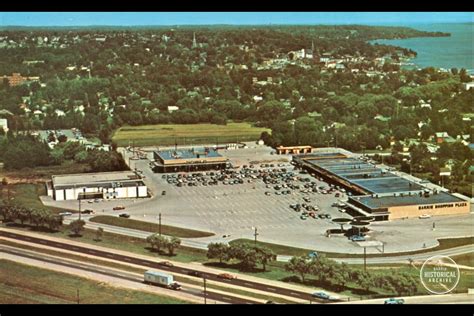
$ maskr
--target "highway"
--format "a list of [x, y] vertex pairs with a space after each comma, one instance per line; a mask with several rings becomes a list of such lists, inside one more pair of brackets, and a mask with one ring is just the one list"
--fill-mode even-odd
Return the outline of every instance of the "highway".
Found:
[[46, 246], [58, 248], [66, 250], [85, 254], [114, 260], [162, 270], [189, 276], [193, 272], [197, 272], [201, 273], [202, 277], [208, 280], [262, 291], [274, 294], [282, 295], [317, 303], [329, 303], [321, 299], [315, 298], [309, 293], [297, 290], [257, 282], [249, 280], [233, 279], [226, 279], [220, 278], [217, 274], [181, 267], [172, 267], [163, 265], [155, 261], [138, 258], [90, 248], [85, 245], [84, 246], [70, 245], [66, 243], [19, 234], [0, 230], [0, 236]]
[[[21, 249], [17, 249], [0, 245], [0, 252], [8, 253], [13, 255], [32, 259], [63, 266], [87, 271], [125, 280], [134, 282], [143, 283], [143, 276], [140, 276], [134, 273], [129, 273], [83, 263], [76, 262], [64, 259]], [[233, 304], [261, 304], [260, 302], [222, 294], [206, 290], [206, 298], [210, 300]], [[182, 288], [181, 292], [204, 298], [204, 294], [202, 291], [182, 284]]]

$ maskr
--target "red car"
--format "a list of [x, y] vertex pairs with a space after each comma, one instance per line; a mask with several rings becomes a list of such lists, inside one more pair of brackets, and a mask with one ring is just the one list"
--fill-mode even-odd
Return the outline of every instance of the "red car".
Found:
[[219, 274], [218, 277], [223, 279], [232, 280], [237, 278], [236, 276], [226, 273], [221, 273], [223, 274]]
[[123, 210], [126, 208], [123, 206], [117, 206], [112, 209], [115, 211], [119, 210]]

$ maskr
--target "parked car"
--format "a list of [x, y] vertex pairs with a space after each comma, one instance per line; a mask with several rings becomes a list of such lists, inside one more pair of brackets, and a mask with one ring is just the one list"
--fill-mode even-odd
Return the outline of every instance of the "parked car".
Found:
[[158, 263], [161, 265], [163, 265], [168, 267], [172, 267], [174, 266], [171, 262], [167, 261], [163, 261]]
[[390, 298], [386, 300], [385, 299], [384, 304], [403, 304], [405, 303], [404, 299], [398, 298]]
[[222, 279], [232, 280], [237, 278], [237, 277], [231, 274], [227, 273], [221, 273], [223, 274], [219, 274], [218, 277]]
[[419, 219], [427, 219], [431, 218], [431, 215], [427, 214], [423, 214], [419, 216]]
[[124, 218], [130, 218], [130, 214], [126, 213], [121, 213], [120, 212], [119, 217]]
[[123, 206], [117, 206], [112, 209], [115, 211], [119, 210], [123, 210], [126, 208]]
[[358, 242], [365, 241], [365, 238], [362, 236], [356, 235], [354, 235], [350, 237], [350, 240], [354, 242]]

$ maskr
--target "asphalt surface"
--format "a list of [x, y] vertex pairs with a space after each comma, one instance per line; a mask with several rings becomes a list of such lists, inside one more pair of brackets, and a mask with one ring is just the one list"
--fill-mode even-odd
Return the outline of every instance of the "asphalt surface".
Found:
[[278, 294], [305, 300], [317, 303], [329, 303], [327, 301], [313, 297], [310, 293], [256, 282], [248, 280], [232, 279], [223, 279], [216, 274], [180, 267], [172, 267], [166, 266], [154, 261], [117, 254], [110, 252], [93, 249], [83, 246], [75, 246], [60, 242], [47, 240], [45, 239], [23, 235], [15, 233], [7, 232], [0, 230], [0, 236], [52, 247], [64, 249], [66, 250], [110, 259], [139, 265], [185, 275], [189, 275], [195, 272], [199, 272], [202, 278], [209, 280], [262, 291], [274, 294]]

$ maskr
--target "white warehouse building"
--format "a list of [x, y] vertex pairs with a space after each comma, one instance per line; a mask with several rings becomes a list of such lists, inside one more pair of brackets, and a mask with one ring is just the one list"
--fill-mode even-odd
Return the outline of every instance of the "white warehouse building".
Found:
[[46, 183], [47, 194], [56, 201], [84, 199], [109, 199], [132, 198], [142, 198], [148, 196], [147, 188], [141, 177], [133, 171], [126, 171], [122, 172], [112, 172], [60, 175], [52, 176], [52, 181]]

